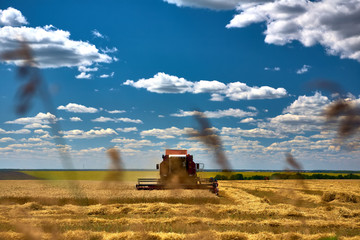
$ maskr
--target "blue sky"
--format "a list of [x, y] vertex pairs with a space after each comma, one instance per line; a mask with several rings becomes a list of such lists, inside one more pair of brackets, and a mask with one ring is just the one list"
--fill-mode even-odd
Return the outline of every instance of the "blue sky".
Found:
[[349, 150], [336, 144], [336, 127], [327, 126], [321, 112], [335, 101], [335, 96], [323, 89], [311, 89], [306, 86], [312, 81], [325, 80], [338, 84], [349, 102], [359, 106], [360, 46], [359, 0], [343, 2], [339, 0], [308, 1], [266, 0], [253, 1], [243, 0], [151, 0], [125, 0], [121, 1], [51, 1], [15, 1], [0, 3], [0, 53], [18, 49], [20, 39], [29, 43], [41, 74], [48, 87], [55, 111], [49, 112], [38, 95], [32, 99], [29, 111], [22, 115], [16, 114], [17, 92], [25, 80], [21, 81], [17, 74], [22, 59], [0, 61], [2, 86], [0, 91], [0, 168], [63, 168], [48, 120], [54, 119], [60, 126], [75, 168], [106, 168], [110, 165], [105, 149], [115, 146], [120, 150], [125, 168], [153, 169], [166, 148], [188, 149], [197, 162], [203, 162], [207, 168], [219, 168], [209, 148], [187, 134], [198, 127], [194, 115], [197, 109], [203, 111], [222, 140], [224, 150], [231, 166], [236, 169], [286, 169], [285, 154], [290, 151], [305, 169], [337, 169], [360, 170], [359, 150]]

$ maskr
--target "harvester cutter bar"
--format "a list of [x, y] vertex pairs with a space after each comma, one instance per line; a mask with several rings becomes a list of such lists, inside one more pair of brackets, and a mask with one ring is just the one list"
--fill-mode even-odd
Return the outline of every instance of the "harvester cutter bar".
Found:
[[165, 184], [160, 181], [160, 179], [152, 178], [141, 178], [139, 179], [138, 180], [138, 184], [136, 185], [136, 189], [139, 190], [150, 190], [171, 189], [209, 189], [209, 190], [213, 189], [213, 185], [210, 182], [206, 181], [198, 181], [197, 183], [189, 184]]
[[139, 178], [138, 180], [138, 184], [136, 186], [137, 190], [148, 190], [159, 189], [163, 189], [163, 184], [161, 184], [159, 183], [160, 179], [154, 178]]

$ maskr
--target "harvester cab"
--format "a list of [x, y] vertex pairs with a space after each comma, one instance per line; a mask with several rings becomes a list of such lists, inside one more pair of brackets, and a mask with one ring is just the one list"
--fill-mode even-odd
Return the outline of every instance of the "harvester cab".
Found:
[[163, 161], [159, 164], [156, 165], [156, 168], [160, 170], [160, 178], [163, 182], [174, 183], [186, 184], [196, 182], [197, 172], [197, 167], [193, 160], [193, 156], [188, 154], [187, 155], [187, 150], [166, 150], [166, 154], [162, 156]]
[[162, 161], [160, 164], [156, 164], [156, 167], [159, 171], [160, 178], [139, 178], [136, 187], [139, 190], [167, 189], [181, 188], [186, 189], [208, 189], [215, 192], [214, 185], [210, 178], [201, 178], [197, 176], [197, 171], [204, 169], [204, 164], [200, 163], [195, 163], [193, 160], [193, 155], [188, 154], [186, 150], [180, 150], [166, 149], [165, 153], [162, 157]]

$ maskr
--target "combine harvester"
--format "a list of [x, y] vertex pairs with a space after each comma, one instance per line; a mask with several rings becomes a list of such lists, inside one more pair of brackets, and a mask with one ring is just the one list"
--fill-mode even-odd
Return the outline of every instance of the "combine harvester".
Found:
[[194, 163], [192, 155], [187, 154], [187, 150], [176, 150], [166, 149], [165, 153], [162, 157], [163, 160], [160, 164], [156, 164], [156, 169], [160, 170], [160, 179], [154, 178], [139, 178], [136, 187], [139, 190], [169, 189], [208, 189], [214, 193], [218, 193], [217, 183], [215, 179], [211, 178], [201, 178], [197, 176], [197, 170], [202, 170], [205, 164], [199, 163]]

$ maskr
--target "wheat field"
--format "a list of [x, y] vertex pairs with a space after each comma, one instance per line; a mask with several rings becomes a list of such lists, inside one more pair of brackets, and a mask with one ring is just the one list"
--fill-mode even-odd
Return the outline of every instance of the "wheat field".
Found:
[[219, 181], [220, 193], [219, 197], [205, 190], [167, 190], [137, 191], [132, 183], [92, 181], [58, 181], [20, 180], [5, 180], [0, 182], [0, 239], [160, 239], [356, 239], [360, 239], [360, 180], [307, 180], [303, 181], [289, 180], [254, 181]]

